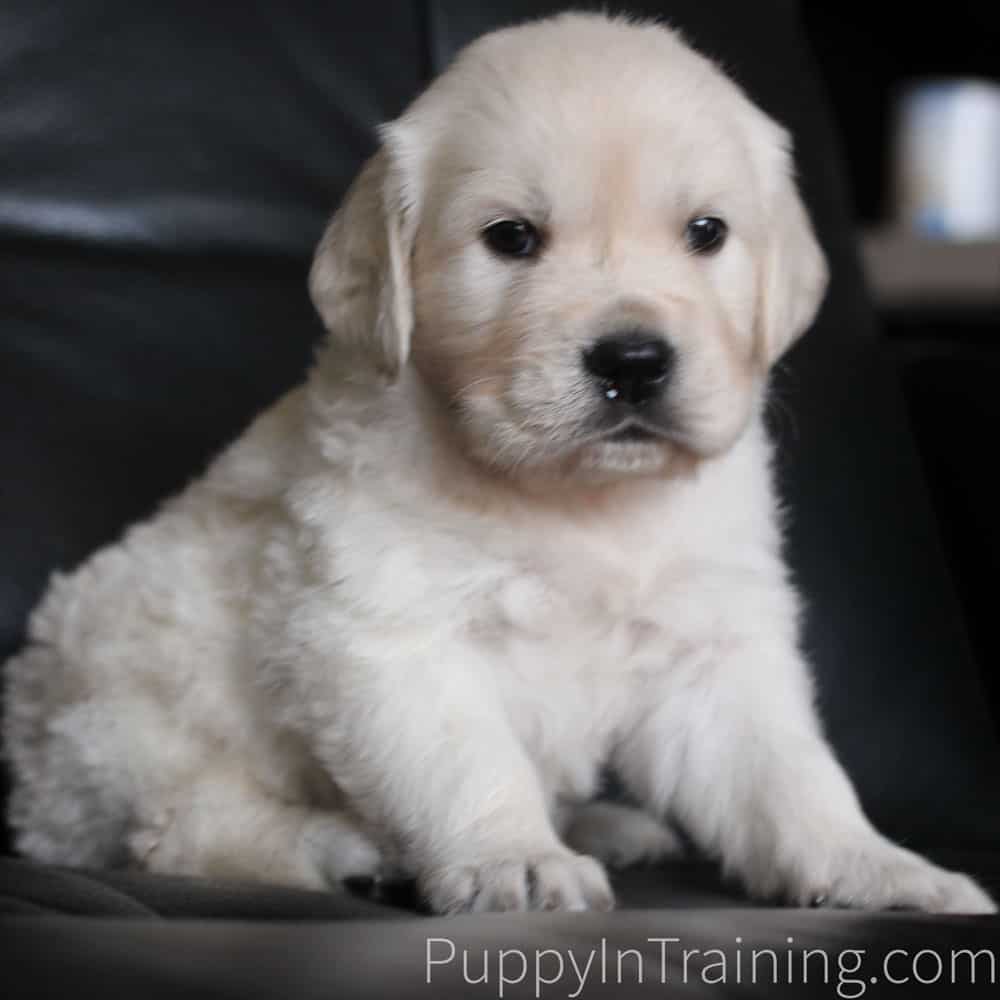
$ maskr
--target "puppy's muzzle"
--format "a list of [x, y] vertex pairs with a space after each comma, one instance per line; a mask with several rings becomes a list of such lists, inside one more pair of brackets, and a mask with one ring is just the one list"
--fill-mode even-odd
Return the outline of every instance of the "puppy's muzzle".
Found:
[[603, 336], [584, 352], [583, 361], [585, 369], [594, 379], [598, 390], [604, 399], [618, 407], [638, 408], [658, 400], [665, 393], [674, 365], [674, 350], [662, 336], [642, 329], [630, 329]]

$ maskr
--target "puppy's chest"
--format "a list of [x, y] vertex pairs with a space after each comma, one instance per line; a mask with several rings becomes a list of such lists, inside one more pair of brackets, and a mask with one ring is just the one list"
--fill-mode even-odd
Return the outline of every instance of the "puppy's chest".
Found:
[[608, 683], [619, 683], [667, 639], [668, 627], [664, 604], [671, 577], [669, 560], [645, 554], [633, 557], [627, 550], [615, 547], [590, 549], [550, 543], [518, 551], [499, 568], [496, 587], [482, 595], [471, 629], [502, 671], [519, 678], [558, 687], [581, 686], [594, 690]]
[[577, 551], [570, 556], [539, 545], [508, 563], [490, 593], [482, 595], [469, 626], [469, 637], [488, 666], [512, 724], [551, 789], [572, 799], [590, 794], [595, 774], [640, 701], [650, 672], [664, 669], [668, 660], [669, 630], [660, 617], [655, 582], [642, 571], [654, 569]]

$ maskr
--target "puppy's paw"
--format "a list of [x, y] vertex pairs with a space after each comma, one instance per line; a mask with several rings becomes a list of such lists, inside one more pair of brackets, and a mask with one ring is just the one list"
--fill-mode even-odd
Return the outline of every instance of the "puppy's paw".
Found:
[[566, 831], [566, 841], [576, 851], [596, 857], [611, 868], [618, 869], [640, 864], [647, 864], [684, 854], [683, 844], [674, 832], [641, 810], [609, 802], [598, 801], [586, 804], [575, 813]]
[[838, 847], [829, 852], [825, 860], [804, 866], [800, 877], [791, 882], [789, 895], [793, 903], [805, 906], [837, 906], [866, 909], [902, 908], [937, 913], [990, 914], [997, 912], [996, 903], [967, 875], [941, 869], [915, 854], [879, 837], [873, 837]]
[[429, 872], [419, 880], [422, 894], [435, 913], [542, 910], [610, 910], [614, 904], [614, 897], [603, 867], [591, 857], [551, 849], [535, 852], [521, 852], [491, 857], [472, 863], [450, 865]]
[[317, 812], [309, 817], [304, 824], [299, 839], [300, 849], [304, 856], [303, 861], [309, 868], [318, 870], [323, 881], [331, 887], [337, 887], [345, 878], [378, 876], [382, 873], [383, 861], [382, 854], [377, 846], [350, 817], [338, 812], [326, 813]]

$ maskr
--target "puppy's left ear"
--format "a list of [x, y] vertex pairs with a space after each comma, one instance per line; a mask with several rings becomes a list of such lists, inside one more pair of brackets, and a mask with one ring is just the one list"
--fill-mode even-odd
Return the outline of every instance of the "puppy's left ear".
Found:
[[778, 179], [769, 199], [771, 211], [765, 226], [765, 254], [760, 276], [757, 309], [757, 339], [759, 356], [766, 366], [773, 364], [810, 325], [815, 317], [828, 285], [828, 267], [795, 184], [791, 157], [787, 149], [788, 138], [783, 132], [777, 171], [772, 163], [769, 173]]
[[309, 282], [311, 298], [334, 342], [372, 362], [381, 373], [395, 379], [408, 357], [413, 323], [410, 260], [416, 225], [412, 193], [407, 191], [390, 145], [386, 144], [365, 164], [324, 233], [313, 260]]

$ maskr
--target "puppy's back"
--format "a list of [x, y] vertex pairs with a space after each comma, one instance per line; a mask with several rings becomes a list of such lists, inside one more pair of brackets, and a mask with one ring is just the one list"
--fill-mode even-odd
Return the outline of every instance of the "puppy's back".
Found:
[[199, 765], [220, 743], [255, 745], [260, 720], [254, 720], [252, 662], [244, 655], [245, 629], [259, 555], [279, 512], [280, 498], [295, 456], [293, 444], [300, 427], [303, 393], [295, 391], [258, 418], [245, 435], [216, 459], [205, 476], [69, 574], [55, 574], [29, 622], [27, 646], [5, 665], [4, 751], [14, 773], [9, 813], [17, 850], [38, 860], [61, 864], [107, 865], [119, 862], [126, 829], [151, 817], [137, 816], [144, 804], [169, 802], [172, 788], [191, 779]]

